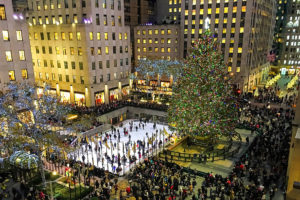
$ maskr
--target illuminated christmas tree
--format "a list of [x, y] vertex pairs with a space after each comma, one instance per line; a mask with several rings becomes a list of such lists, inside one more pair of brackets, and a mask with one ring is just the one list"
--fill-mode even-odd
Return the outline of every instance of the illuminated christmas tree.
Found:
[[168, 112], [169, 122], [174, 126], [178, 133], [184, 133], [193, 136], [212, 136], [214, 139], [221, 135], [227, 136], [233, 133], [237, 120], [237, 108], [232, 88], [230, 84], [230, 78], [227, 71], [227, 67], [224, 63], [222, 54], [218, 50], [218, 43], [209, 31], [206, 31], [200, 39], [195, 42], [183, 67], [181, 76], [177, 78], [176, 84], [174, 85], [173, 92]]

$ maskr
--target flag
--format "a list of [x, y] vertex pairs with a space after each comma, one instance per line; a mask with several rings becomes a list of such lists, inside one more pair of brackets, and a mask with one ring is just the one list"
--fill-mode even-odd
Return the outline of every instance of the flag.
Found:
[[89, 140], [87, 136], [86, 137], [86, 141], [89, 145]]
[[91, 142], [93, 142], [94, 144], [95, 139], [94, 141], [94, 137], [91, 137]]
[[79, 135], [78, 138], [78, 146], [80, 146], [82, 138], [81, 139], [81, 135]]
[[136, 143], [134, 141], [134, 144], [132, 148], [133, 152], [137, 151], [136, 150]]
[[66, 151], [63, 151], [64, 159], [67, 160], [68, 159]]
[[167, 138], [169, 135], [165, 128], [163, 128], [164, 133]]
[[152, 138], [151, 136], [149, 139], [148, 137], [148, 142], [151, 146], [152, 145], [152, 141], [153, 143]]
[[128, 148], [128, 150], [127, 155], [129, 159], [130, 157], [130, 148]]
[[105, 144], [106, 148], [109, 149], [111, 148], [109, 146], [106, 139]]

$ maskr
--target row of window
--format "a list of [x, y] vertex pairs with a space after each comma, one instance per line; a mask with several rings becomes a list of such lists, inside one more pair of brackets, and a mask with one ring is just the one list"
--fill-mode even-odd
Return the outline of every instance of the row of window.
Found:
[[[51, 73], [51, 78], [52, 81], [69, 82], [76, 83], [85, 84], [85, 81], [83, 76], [78, 76], [74, 75], [70, 76], [71, 75], [64, 75], [64, 79], [62, 74], [59, 74]], [[46, 72], [43, 76], [43, 73], [41, 72], [38, 73], [38, 78], [41, 80], [50, 80], [50, 76], [49, 75], [50, 73]], [[97, 80], [97, 76], [93, 76], [93, 84], [105, 82], [104, 81], [103, 75], [100, 75], [98, 81]], [[118, 76], [118, 75], [115, 71], [114, 75], [114, 79], [116, 80], [119, 78], [124, 78], [125, 78], [125, 74], [122, 72], [121, 71], [119, 77]], [[106, 74], [106, 81], [110, 81], [111, 79], [110, 73]], [[14, 75], [12, 78], [10, 75], [10, 79], [16, 80], [15, 79]], [[14, 74], [14, 71], [11, 71], [9, 72]], [[126, 78], [128, 75], [128, 71], [126, 74]], [[72, 81], [71, 79], [72, 77]], [[79, 80], [78, 78], [79, 77]]]
[[[159, 34], [159, 30], [157, 29], [151, 30], [153, 29], [148, 29], [148, 31], [144, 30], [140, 31], [142, 30], [137, 30], [137, 35], [141, 35], [142, 32], [142, 35], [146, 35], [148, 32], [148, 35], [152, 35], [154, 33], [156, 35], [158, 35]], [[161, 35], [165, 35], [165, 31], [167, 34], [167, 35], [171, 35], [172, 34], [172, 30], [170, 29], [164, 30], [166, 29], [160, 29], [160, 36]], [[178, 33], [177, 29], [175, 32], [176, 36]]]
[[[40, 1], [36, 1], [35, 7], [34, 6], [32, 1], [32, 8], [35, 8], [39, 11], [43, 8], [43, 10], [48, 10], [49, 6], [51, 10], [65, 8], [63, 9], [71, 8], [75, 8], [78, 6], [76, 2], [76, 0], [69, 0], [71, 1], [65, 0], [49, 0], [49, 4], [47, 1], [48, 0], [44, 0]], [[107, 0], [103, 0], [102, 3], [102, 7], [105, 9], [109, 8], [108, 7]], [[115, 9], [115, 2], [114, 0], [110, 0], [110, 9]], [[118, 10], [121, 10], [121, 0], [117, 0], [117, 6]], [[83, 0], [81, 2], [81, 7], [84, 8], [86, 7], [86, 2], [87, 1]], [[95, 7], [97, 7], [98, 8], [100, 4], [99, 0], [95, 0]], [[43, 2], [42, 4], [40, 3]]]
[[5, 7], [4, 5], [0, 5], [0, 20], [6, 20], [6, 16]]
[[[6, 41], [10, 41], [10, 35], [8, 30], [3, 30], [2, 32], [3, 40]], [[23, 39], [22, 35], [22, 31], [21, 30], [17, 30], [19, 31], [16, 31], [16, 37], [17, 41], [22, 41]]]
[[[79, 22], [79, 20], [77, 14], [73, 14], [72, 21], [70, 15], [64, 15], [66, 16], [60, 15], [59, 14], [57, 19], [56, 16], [52, 15], [51, 17], [49, 16], [41, 17], [43, 16], [33, 17], [32, 18], [31, 22], [32, 24], [30, 25], [41, 25], [45, 24], [47, 25], [51, 24], [55, 25], [66, 24], [72, 24], [70, 23], [78, 24]], [[89, 24], [93, 22], [94, 21], [96, 25], [100, 25], [100, 15], [98, 14], [96, 14], [95, 20], [90, 19], [92, 18], [87, 18], [86, 14], [83, 14], [81, 18], [81, 23]], [[111, 15], [110, 20], [111, 26], [116, 26], [116, 17], [113, 15]], [[109, 24], [107, 15], [103, 15], [103, 20], [102, 18], [103, 24], [104, 26], [108, 26]], [[118, 21], [118, 26], [122, 26], [122, 17], [120, 16], [118, 16], [117, 23]]]
[[[190, 16], [190, 15], [194, 16], [198, 14], [202, 15], [204, 14], [204, 10], [206, 10], [206, 13], [209, 15], [213, 13], [216, 14], [220, 14], [220, 8], [211, 9], [213, 8], [203, 9], [201, 7], [201, 10], [200, 8], [198, 12], [196, 9], [189, 10], [185, 10], [185, 16]], [[238, 9], [237, 10], [237, 6], [234, 6], [233, 8], [232, 6], [231, 13], [237, 13]], [[244, 13], [245, 13], [247, 9], [246, 6], [242, 6], [242, 7], [240, 11]], [[227, 14], [229, 10], [229, 7], [224, 7], [224, 12], [222, 13]]]
[[[11, 81], [15, 81], [16, 80], [15, 71], [14, 70], [10, 70], [8, 73], [9, 79]], [[28, 79], [28, 74], [27, 69], [21, 69], [21, 75], [22, 79]]]
[[[62, 62], [58, 60], [56, 62], [56, 67], [58, 68], [62, 68], [62, 63], [64, 68], [65, 69], [69, 69], [69, 63], [68, 61], [64, 61]], [[110, 68], [110, 66], [117, 67], [118, 67], [118, 59], [114, 59], [113, 64], [112, 66], [110, 59], [105, 61], [106, 65], [106, 68]], [[54, 61], [52, 60], [43, 60], [43, 65], [44, 67], [48, 67], [54, 68]], [[124, 60], [125, 60], [125, 65], [128, 66], [129, 64], [129, 59], [127, 58], [125, 59], [121, 59], [119, 61], [119, 66], [122, 67], [124, 66]], [[33, 65], [39, 67], [41, 67], [42, 65], [42, 60], [38, 59], [37, 59], [35, 64], [35, 60], [33, 60]], [[98, 61], [97, 64], [99, 69], [103, 69], [103, 61]], [[71, 61], [71, 69], [75, 70], [76, 68], [76, 63], [75, 61]], [[79, 68], [81, 70], [83, 70], [84, 67], [83, 62], [78, 62]], [[92, 70], [96, 70], [96, 62], [92, 62]]]
[[[172, 39], [171, 38], [167, 38], [166, 41], [167, 44], [171, 44], [172, 43]], [[159, 43], [159, 39], [158, 38], [154, 38], [154, 44], [158, 44]], [[161, 38], [160, 41], [161, 44], [165, 44], [165, 39], [163, 38]], [[147, 39], [142, 39], [142, 43], [145, 44], [147, 44]], [[148, 39], [148, 44], [152, 44], [153, 42], [153, 40], [152, 39]], [[139, 44], [141, 43], [141, 39], [139, 38], [137, 38], [137, 43]], [[178, 42], [177, 37], [174, 42], [175, 42], [176, 45]]]
[[[13, 51], [5, 51], [5, 55], [6, 59], [7, 62], [11, 62], [13, 61], [12, 52]], [[19, 60], [21, 61], [25, 61], [26, 59], [25, 55], [25, 51], [24, 50], [20, 50], [19, 53]]]
[[[55, 40], [66, 40], [68, 36], [69, 41], [73, 41], [74, 39], [74, 33], [72, 32], [67, 32], [69, 33], [64, 32], [60, 32], [60, 34], [57, 32], [53, 32], [53, 34], [52, 34], [49, 32], [46, 33], [42, 32], [41, 31], [39, 35], [37, 32], [34, 32], [33, 35], [33, 39], [36, 40], [40, 39], [41, 40], [45, 40], [45, 38], [50, 41], [53, 36], [54, 41]], [[89, 32], [89, 38], [91, 41], [96, 40], [101, 40], [101, 33], [99, 32], [93, 33], [95, 32]], [[119, 33], [118, 37], [120, 41], [121, 40], [127, 40], [128, 38], [128, 37], [127, 33]], [[76, 39], [81, 42], [82, 38], [81, 32], [76, 32]], [[109, 35], [108, 31], [103, 33], [105, 41], [106, 40], [109, 40]], [[112, 32], [111, 40], [116, 40], [116, 33], [114, 32]], [[29, 39], [32, 39], [32, 37], [30, 33], [29, 35]], [[40, 34], [40, 38], [39, 36]]]
[[[161, 53], [165, 53], [165, 52], [171, 53], [171, 51], [172, 53], [171, 48], [167, 48], [161, 47], [160, 50]], [[149, 52], [153, 52], [153, 48], [152, 47], [148, 47], [148, 52], [146, 47], [145, 47], [143, 48], [142, 49], [144, 53]], [[158, 47], [154, 47], [154, 52], [157, 53], [159, 52], [159, 48]], [[141, 52], [141, 48], [138, 47], [137, 50], [137, 52]], [[178, 49], [176, 48], [174, 48], [174, 52], [178, 52]], [[166, 51], [165, 50], [166, 48]]]
[[181, 0], [176, 1], [178, 0], [169, 0], [169, 5], [174, 5], [172, 4], [176, 5], [177, 3], [180, 4], [181, 4]]
[[[54, 50], [57, 56], [58, 55], [68, 55], [67, 52], [67, 48], [64, 47], [62, 48], [55, 46], [53, 51], [52, 46], [49, 46], [48, 49], [48, 54], [53, 54], [53, 52]], [[69, 51], [69, 55], [75, 55], [82, 56], [83, 54], [83, 48], [81, 47], [77, 47], [77, 53], [75, 53], [76, 51], [74, 47], [70, 47]], [[102, 47], [96, 47], [98, 48], [92, 47], [90, 47], [90, 53], [92, 56], [97, 55], [102, 55]], [[40, 54], [40, 50], [39, 46], [35, 46], [35, 52], [36, 54]], [[104, 46], [105, 52], [105, 54], [107, 55], [111, 54], [109, 52], [109, 48], [107, 45], [105, 48]], [[117, 52], [117, 47], [115, 46], [113, 46], [112, 50], [113, 52], [111, 53], [116, 54]], [[47, 54], [45, 46], [42, 46], [42, 54]], [[119, 49], [119, 53], [123, 54], [123, 46], [120, 46]], [[124, 53], [128, 53], [128, 46], [125, 46], [124, 51]], [[32, 49], [32, 55], [34, 52], [32, 47]]]

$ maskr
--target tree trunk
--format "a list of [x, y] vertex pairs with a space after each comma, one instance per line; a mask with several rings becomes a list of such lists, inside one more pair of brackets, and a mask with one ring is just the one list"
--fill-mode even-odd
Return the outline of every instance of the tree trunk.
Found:
[[38, 151], [38, 159], [39, 157], [38, 164], [38, 168], [41, 175], [43, 186], [45, 189], [46, 187], [46, 182], [44, 168], [42, 158], [42, 154], [39, 148]]

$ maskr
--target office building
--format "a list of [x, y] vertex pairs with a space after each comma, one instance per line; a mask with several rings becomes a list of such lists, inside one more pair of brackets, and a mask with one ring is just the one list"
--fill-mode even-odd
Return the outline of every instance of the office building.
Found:
[[182, 0], [157, 0], [156, 7], [156, 22], [159, 24], [179, 24], [181, 20], [181, 4]]
[[180, 30], [180, 25], [145, 25], [143, 26], [138, 26], [134, 27], [134, 35], [135, 43], [134, 50], [135, 54], [134, 56], [136, 61], [143, 59], [159, 59], [174, 60], [179, 58]]
[[300, 29], [299, 25], [300, 15], [300, 1], [292, 0], [291, 2], [290, 0], [287, 10], [287, 18], [286, 23], [284, 27], [283, 34], [283, 47], [282, 49], [280, 62], [284, 67], [288, 69], [289, 73], [292, 73], [296, 71], [300, 65]]
[[283, 44], [285, 40], [283, 36], [284, 29], [286, 25], [287, 21], [287, 10], [288, 6], [291, 1], [292, 0], [277, 0], [277, 4], [276, 21], [274, 31], [274, 36], [273, 40], [272, 53], [275, 53], [276, 57], [275, 61], [272, 63], [279, 66], [281, 64], [280, 59], [283, 49]]
[[156, 0], [124, 0], [125, 24], [127, 25], [134, 26], [142, 24], [150, 23], [154, 23], [156, 18], [155, 19], [155, 14], [154, 9], [156, 4]]
[[181, 56], [186, 57], [189, 49], [194, 41], [205, 31], [205, 23], [221, 43], [221, 49], [224, 54], [224, 58], [228, 65], [228, 71], [230, 75], [234, 77], [235, 82], [239, 88], [245, 91], [252, 90], [259, 84], [265, 80], [268, 75], [269, 65], [267, 58], [267, 53], [271, 50], [272, 44], [276, 10], [276, 4], [275, 0], [266, 0], [262, 1], [252, 0], [186, 0], [181, 3], [181, 26], [182, 30], [181, 37], [183, 40], [181, 50]]
[[14, 12], [12, 0], [0, 0], [0, 90], [2, 90], [5, 84], [11, 81], [21, 82], [25, 80], [33, 83], [34, 79], [33, 74], [32, 62], [29, 39], [28, 34], [28, 29], [24, 14], [22, 11]]
[[80, 0], [44, 0], [38, 1], [32, 0], [28, 0], [28, 7], [29, 11], [27, 17], [29, 28], [32, 55], [36, 82], [42, 87], [46, 84], [51, 85], [51, 92], [58, 95], [63, 102], [79, 105], [83, 105], [90, 106], [105, 103], [122, 98], [122, 96], [128, 94], [128, 76], [130, 72], [131, 61], [130, 56], [130, 35], [129, 27], [126, 27], [124, 21], [124, 1], [118, 0], [108, 1], [106, 0], [102, 1], [96, 0], [92, 1]]

